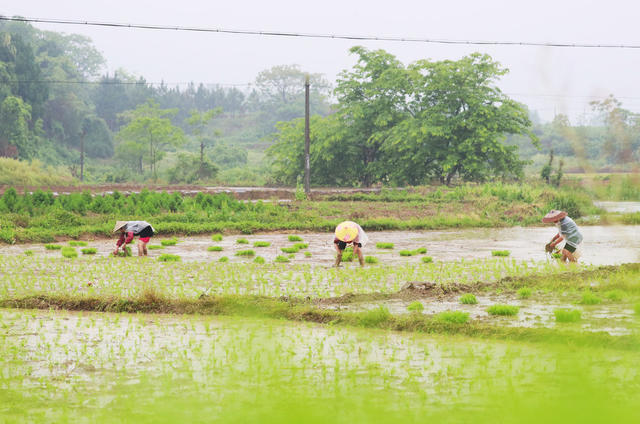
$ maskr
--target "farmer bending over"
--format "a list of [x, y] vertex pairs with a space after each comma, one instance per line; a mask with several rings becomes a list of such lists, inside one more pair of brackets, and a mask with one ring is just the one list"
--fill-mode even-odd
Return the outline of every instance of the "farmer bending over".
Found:
[[574, 221], [568, 217], [566, 212], [557, 210], [552, 210], [542, 219], [543, 223], [555, 223], [558, 229], [558, 233], [552, 239], [545, 247], [546, 252], [553, 252], [554, 248], [563, 240], [565, 240], [565, 244], [561, 252], [563, 262], [577, 262], [579, 255], [576, 251], [583, 239], [583, 237]]
[[335, 267], [339, 266], [342, 259], [343, 252], [348, 244], [353, 244], [353, 252], [357, 255], [360, 265], [364, 267], [364, 260], [361, 248], [367, 243], [368, 238], [365, 232], [357, 223], [350, 221], [345, 221], [336, 226], [334, 242], [337, 251], [337, 255], [335, 263]]
[[122, 252], [126, 252], [126, 245], [132, 241], [135, 235], [140, 237], [137, 244], [138, 250], [138, 256], [147, 256], [147, 244], [152, 236], [154, 235], [155, 231], [151, 225], [145, 221], [117, 221], [114, 228], [113, 233], [120, 232], [120, 236], [116, 244], [116, 248], [113, 254], [117, 256], [119, 248], [122, 248]]

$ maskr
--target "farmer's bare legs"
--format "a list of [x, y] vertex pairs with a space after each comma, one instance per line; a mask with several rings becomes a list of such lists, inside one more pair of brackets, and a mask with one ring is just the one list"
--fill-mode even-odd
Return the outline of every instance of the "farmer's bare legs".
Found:
[[356, 244], [355, 243], [353, 248], [354, 252], [358, 257], [359, 262], [362, 267], [364, 267], [364, 259], [362, 251], [360, 247]]
[[339, 249], [338, 245], [336, 244], [334, 244], [335, 248], [336, 248], [337, 254], [334, 266], [338, 268], [342, 259], [342, 255], [343, 251]]
[[562, 252], [562, 261], [565, 262], [573, 262], [573, 263], [577, 262], [577, 258], [574, 255], [574, 254], [565, 249], [563, 249]]
[[138, 256], [147, 256], [148, 253], [147, 248], [147, 243], [142, 241], [143, 240], [138, 240], [137, 246], [138, 248]]

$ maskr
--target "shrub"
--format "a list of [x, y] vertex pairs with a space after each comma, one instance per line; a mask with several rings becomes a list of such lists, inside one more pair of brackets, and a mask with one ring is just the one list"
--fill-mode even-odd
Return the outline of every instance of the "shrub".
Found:
[[295, 248], [299, 250], [300, 250], [308, 248], [308, 243], [296, 243], [292, 246]]
[[235, 253], [236, 256], [251, 256], [249, 257], [255, 256], [255, 251], [251, 249], [246, 249], [248, 250], [240, 250]]
[[360, 313], [360, 322], [362, 326], [369, 327], [374, 327], [390, 319], [392, 315], [390, 313], [388, 309], [385, 306], [381, 305], [377, 308], [373, 309]]
[[249, 244], [249, 241], [248, 240], [244, 238], [239, 238], [241, 239], [237, 239], [236, 242], [238, 244]]
[[519, 311], [519, 307], [517, 306], [501, 304], [496, 304], [487, 308], [487, 312], [491, 315], [500, 315], [509, 316], [516, 315]]
[[50, 250], [58, 250], [62, 249], [63, 246], [55, 244], [45, 244], [45, 249]]
[[177, 255], [173, 254], [163, 254], [158, 257], [158, 261], [167, 262], [172, 262], [181, 261], [181, 257]]
[[89, 247], [81, 249], [82, 254], [88, 255], [92, 255], [97, 253], [97, 249], [96, 248]]
[[506, 257], [510, 255], [510, 251], [508, 250], [496, 250], [492, 251], [492, 256], [501, 257]]
[[399, 252], [400, 256], [413, 256], [414, 252], [409, 250], [402, 250]]
[[223, 237], [221, 234], [213, 234], [211, 238], [212, 238], [212, 241], [222, 241]]
[[424, 309], [424, 307], [422, 303], [418, 301], [414, 301], [407, 306], [407, 310], [411, 312], [422, 312]]
[[379, 263], [379, 259], [373, 256], [365, 256], [365, 261], [366, 263], [375, 264]]
[[220, 258], [219, 257], [219, 262], [228, 262], [229, 260], [229, 258], [225, 256], [224, 256]]
[[62, 247], [61, 252], [62, 256], [66, 258], [75, 258], [79, 255], [78, 254], [75, 248], [66, 246], [67, 247]]
[[254, 248], [255, 247], [269, 247], [271, 244], [271, 242], [263, 241], [257, 241], [253, 243]]
[[429, 263], [433, 262], [433, 258], [429, 256], [424, 256], [426, 257], [422, 257], [421, 260], [424, 263]]
[[290, 254], [299, 252], [298, 251], [298, 249], [294, 247], [285, 247], [281, 248], [281, 250], [282, 252]]
[[469, 319], [469, 313], [462, 311], [445, 311], [437, 314], [434, 318], [438, 321], [457, 324], [462, 324], [466, 323]]
[[300, 236], [296, 235], [289, 235], [288, 238], [289, 241], [292, 242], [302, 242], [303, 240]]
[[214, 251], [219, 252], [217, 251], [221, 251], [224, 249], [220, 246], [210, 246], [206, 249], [209, 251]]
[[394, 243], [384, 242], [380, 242], [376, 243], [376, 248], [381, 249], [393, 249], [394, 247]]
[[459, 299], [460, 303], [465, 304], [476, 304], [478, 303], [475, 295], [471, 293], [467, 293], [462, 295]]
[[603, 301], [598, 297], [590, 292], [584, 292], [582, 296], [582, 298], [579, 303], [586, 305], [594, 305], [599, 304]]
[[161, 245], [164, 246], [173, 246], [177, 244], [177, 239], [173, 238], [172, 239], [162, 240], [161, 241]]
[[87, 246], [88, 244], [87, 242], [83, 241], [79, 241], [71, 240], [73, 241], [69, 241], [69, 245], [72, 246]]
[[581, 318], [581, 311], [576, 309], [555, 309], [554, 312], [556, 322], [561, 322], [565, 323], [572, 322], [578, 322]]
[[256, 256], [253, 262], [259, 264], [264, 264], [266, 262], [264, 258], [260, 256]]
[[520, 288], [517, 292], [518, 297], [522, 299], [526, 299], [532, 296], [532, 289], [527, 287], [522, 287], [524, 288]]
[[278, 255], [274, 260], [275, 262], [284, 263], [290, 262], [290, 261], [287, 257], [280, 255]]
[[150, 250], [154, 250], [163, 249], [166, 247], [162, 245], [149, 245], [146, 247]]

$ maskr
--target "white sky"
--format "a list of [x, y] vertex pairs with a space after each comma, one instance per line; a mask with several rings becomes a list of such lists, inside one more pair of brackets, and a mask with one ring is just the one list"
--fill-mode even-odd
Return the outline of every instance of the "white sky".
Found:
[[[236, 84], [251, 83], [260, 71], [275, 65], [298, 64], [306, 71], [324, 73], [331, 82], [340, 71], [353, 65], [354, 59], [347, 50], [356, 43], [372, 49], [382, 48], [395, 55], [406, 64], [419, 59], [456, 59], [475, 51], [487, 53], [511, 70], [498, 85], [508, 94], [538, 111], [543, 119], [552, 119], [555, 113], [568, 113], [576, 123], [588, 108], [589, 97], [615, 94], [629, 110], [640, 112], [640, 85], [637, 78], [640, 65], [640, 49], [576, 49], [512, 46], [460, 46], [417, 43], [367, 42], [145, 30], [68, 25], [34, 24], [41, 29], [88, 35], [106, 58], [109, 72], [123, 68], [152, 82], [164, 81], [170, 84], [183, 82]], [[5, 0], [0, 8], [0, 15], [37, 18], [83, 20], [126, 23], [295, 32], [473, 40], [631, 44], [640, 45], [638, 26], [640, 3], [629, 0], [543, 0], [533, 1], [507, 0], [393, 1], [363, 0], [326, 0], [319, 2], [284, 0], [183, 0], [179, 2], [140, 0], [63, 0]]]

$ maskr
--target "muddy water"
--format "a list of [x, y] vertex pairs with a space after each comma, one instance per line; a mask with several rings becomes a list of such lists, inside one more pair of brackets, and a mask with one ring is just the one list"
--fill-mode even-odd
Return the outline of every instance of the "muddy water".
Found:
[[594, 205], [607, 211], [607, 212], [622, 213], [635, 213], [640, 212], [640, 202], [624, 202], [602, 201], [594, 202]]
[[[382, 264], [392, 265], [420, 262], [423, 255], [404, 257], [399, 255], [399, 250], [412, 250], [422, 246], [427, 248], [427, 256], [433, 257], [434, 261], [450, 261], [462, 258], [469, 259], [490, 258], [493, 250], [510, 250], [510, 258], [518, 260], [547, 260], [543, 247], [556, 233], [555, 228], [550, 226], [529, 228], [475, 229], [436, 231], [369, 232], [370, 243], [363, 248], [364, 254], [377, 257]], [[234, 255], [239, 250], [251, 249], [268, 261], [272, 261], [277, 255], [286, 255], [279, 249], [293, 245], [287, 238], [287, 234], [270, 234], [239, 235], [225, 236], [221, 242], [213, 242], [209, 236], [182, 237], [177, 245], [158, 250], [148, 250], [151, 257], [165, 253], [177, 254], [185, 261], [216, 261], [225, 255], [233, 263], [247, 260]], [[608, 265], [640, 261], [640, 226], [583, 226], [579, 229], [584, 234], [581, 262], [596, 265]], [[326, 233], [298, 233], [310, 247], [295, 254], [292, 263], [322, 265], [327, 266], [332, 264], [335, 253], [331, 235]], [[22, 254], [26, 250], [32, 250], [34, 254], [60, 257], [60, 251], [47, 251], [42, 244], [33, 245], [5, 246], [0, 247], [0, 254]], [[110, 255], [116, 240], [89, 241], [89, 246], [98, 248], [98, 256]], [[393, 250], [375, 248], [377, 242], [391, 242], [396, 245]], [[272, 244], [268, 247], [253, 247], [254, 241], [267, 241]], [[208, 252], [206, 247], [215, 245], [223, 247], [223, 252]], [[158, 246], [163, 237], [154, 237], [149, 244]], [[238, 244], [237, 240], [243, 238], [250, 244]], [[305, 251], [311, 252], [310, 258], [303, 255]]]

